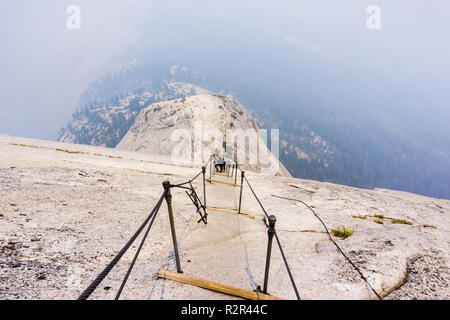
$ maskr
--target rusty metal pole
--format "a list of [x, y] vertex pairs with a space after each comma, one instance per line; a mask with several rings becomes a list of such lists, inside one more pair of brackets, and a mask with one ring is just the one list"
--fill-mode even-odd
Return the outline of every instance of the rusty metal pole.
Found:
[[245, 171], [241, 171], [241, 178], [240, 191], [239, 204], [239, 208], [238, 213], [241, 213], [241, 203], [242, 197], [243, 183]]
[[165, 190], [167, 190], [165, 198], [167, 203], [169, 216], [171, 230], [173, 243], [174, 247], [174, 253], [175, 255], [177, 272], [182, 273], [179, 256], [177, 241], [175, 227], [173, 215], [172, 204], [172, 197], [170, 189], [170, 183], [167, 179], [166, 181], [163, 181], [163, 186]]
[[266, 260], [265, 272], [264, 281], [263, 293], [267, 294], [267, 289], [269, 273], [270, 262], [271, 254], [272, 242], [275, 231], [275, 227], [276, 217], [272, 215], [268, 217], [269, 221], [268, 234], [268, 242]]

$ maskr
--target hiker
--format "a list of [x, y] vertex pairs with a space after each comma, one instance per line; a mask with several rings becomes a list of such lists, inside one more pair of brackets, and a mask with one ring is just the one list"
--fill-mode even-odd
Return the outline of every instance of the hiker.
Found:
[[223, 172], [224, 166], [224, 159], [222, 155], [221, 154], [218, 158], [217, 165], [219, 169], [218, 171], [221, 172]]
[[227, 164], [226, 159], [224, 156], [223, 158], [222, 171], [225, 172], [226, 172], [226, 162]]
[[219, 169], [218, 158], [218, 153], [219, 155], [217, 148], [216, 150], [212, 152], [213, 162], [215, 168], [215, 172], [216, 170], [218, 173]]

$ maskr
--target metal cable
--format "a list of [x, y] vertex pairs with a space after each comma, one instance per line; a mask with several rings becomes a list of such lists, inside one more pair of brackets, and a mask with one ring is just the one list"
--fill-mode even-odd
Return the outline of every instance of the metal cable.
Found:
[[[169, 188], [179, 188], [189, 190], [191, 190], [191, 187], [187, 187], [180, 185], [170, 185]], [[188, 183], [191, 181], [187, 182]]]
[[187, 183], [192, 182], [203, 173], [202, 172], [201, 170], [196, 176], [188, 181], [189, 182]]
[[159, 210], [162, 204], [162, 201], [157, 203], [156, 209], [150, 222], [145, 234], [144, 235], [133, 259], [131, 263], [119, 289], [116, 295], [115, 300], [118, 300], [125, 285], [131, 272], [138, 257], [145, 241], [147, 237]]
[[[285, 265], [292, 285], [293, 287], [298, 300], [302, 300], [299, 294], [294, 280], [291, 272], [286, 258], [276, 231], [275, 232], [275, 236]], [[269, 218], [269, 216], [266, 211], [256, 194], [250, 184], [248, 180], [244, 174], [244, 179], [245, 179], [249, 187], [256, 199], [263, 211], [267, 218]]]
[[190, 183], [190, 180], [187, 181], [179, 184], [173, 185], [169, 186], [171, 187], [180, 187]]
[[154, 207], [149, 215], [143, 223], [135, 233], [120, 251], [113, 259], [104, 269], [90, 285], [85, 290], [78, 298], [77, 300], [86, 300], [104, 279], [109, 273], [117, 263], [139, 235], [144, 228], [155, 212], [157, 207], [161, 205], [162, 202], [166, 195], [168, 189], [166, 189], [161, 196], [155, 207]]
[[328, 236], [333, 243], [337, 248], [339, 251], [347, 260], [359, 274], [369, 287], [380, 300], [382, 300], [382, 298], [373, 288], [365, 277], [360, 270], [351, 260], [342, 250], [339, 246], [332, 238], [325, 224], [322, 220], [310, 206], [304, 202], [302, 200], [289, 198], [275, 195], [271, 195], [274, 197], [281, 198], [281, 199], [295, 201], [299, 202], [303, 204], [310, 209], [319, 221], [321, 222], [325, 229]]
[[[150, 220], [151, 218], [151, 221], [145, 234], [136, 253], [130, 266], [123, 280], [115, 299], [118, 299], [127, 281], [149, 232], [158, 211], [169, 189], [166, 189], [161, 196], [157, 203], [143, 223], [135, 233], [126, 244], [114, 258], [88, 287], [78, 298], [77, 300], [86, 300], [104, 279], [114, 267], [140, 234]], [[202, 172], [201, 170], [195, 177], [191, 179], [186, 182], [175, 185], [171, 185], [170, 187], [178, 187], [184, 189], [193, 190], [192, 183]], [[205, 166], [209, 164], [212, 158], [211, 156]], [[185, 187], [183, 186], [190, 183], [190, 187]]]
[[[200, 171], [199, 173], [189, 180], [185, 182], [175, 185], [171, 185], [171, 187], [179, 187], [184, 185], [189, 184], [191, 183], [201, 175], [203, 171]], [[204, 166], [206, 167], [209, 163], [211, 160], [211, 156], [210, 159], [208, 161]]]

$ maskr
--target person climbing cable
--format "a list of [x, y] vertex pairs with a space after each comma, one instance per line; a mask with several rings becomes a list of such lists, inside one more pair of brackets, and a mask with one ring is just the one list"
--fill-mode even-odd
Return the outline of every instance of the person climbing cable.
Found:
[[224, 166], [223, 168], [224, 164], [224, 159], [222, 155], [221, 154], [218, 158], [217, 164], [218, 168], [219, 173], [220, 172], [223, 172]]
[[222, 168], [222, 172], [226, 172], [227, 171], [226, 168], [226, 158], [223, 154], [222, 158], [223, 160]]

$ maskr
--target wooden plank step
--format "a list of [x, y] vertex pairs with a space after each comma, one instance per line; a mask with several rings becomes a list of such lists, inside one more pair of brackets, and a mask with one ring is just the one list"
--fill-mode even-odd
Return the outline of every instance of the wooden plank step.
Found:
[[205, 179], [206, 181], [220, 183], [233, 186], [237, 186], [240, 187], [240, 185], [232, 183], [230, 183], [222, 181], [215, 180], [209, 179]]
[[[208, 208], [221, 209], [228, 211], [237, 212], [237, 209], [228, 207], [212, 206], [208, 206]], [[264, 216], [266, 215], [259, 214], [255, 214], [241, 211], [241, 214], [247, 215], [258, 216]], [[270, 211], [270, 209], [267, 210]]]
[[225, 173], [215, 172], [214, 175], [217, 175], [224, 176], [228, 177], [229, 176]]
[[240, 213], [231, 211], [227, 211], [213, 208], [211, 207], [207, 207], [207, 210], [217, 212], [225, 213], [229, 214], [240, 215], [253, 219], [255, 219], [255, 217], [251, 215], [244, 213]]
[[270, 295], [252, 291], [234, 287], [209, 281], [186, 275], [181, 273], [173, 272], [168, 270], [160, 269], [158, 273], [158, 277], [172, 280], [183, 283], [192, 285], [203, 288], [209, 290], [218, 292], [246, 299], [255, 300], [283, 300], [283, 299]]

